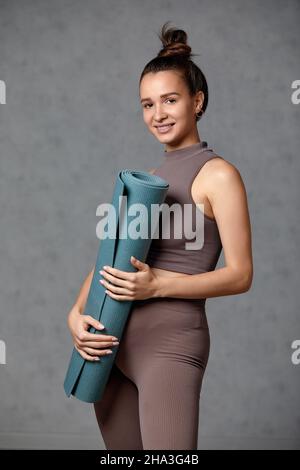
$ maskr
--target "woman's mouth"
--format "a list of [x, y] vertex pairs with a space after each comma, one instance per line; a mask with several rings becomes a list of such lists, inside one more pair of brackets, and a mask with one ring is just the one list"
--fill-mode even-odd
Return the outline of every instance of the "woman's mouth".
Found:
[[156, 126], [156, 127], [159, 133], [164, 133], [168, 132], [175, 123], [173, 123], [168, 125]]

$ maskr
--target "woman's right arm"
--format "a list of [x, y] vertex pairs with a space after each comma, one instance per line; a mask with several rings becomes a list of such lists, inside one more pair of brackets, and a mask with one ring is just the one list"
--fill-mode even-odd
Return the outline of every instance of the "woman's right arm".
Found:
[[97, 331], [103, 329], [105, 326], [91, 316], [89, 315], [82, 315], [84, 310], [90, 288], [95, 268], [95, 266], [84, 281], [74, 305], [69, 313], [67, 322], [74, 342], [74, 346], [83, 358], [91, 361], [100, 360], [98, 356], [102, 356], [109, 353], [110, 349], [102, 349], [118, 345], [117, 337], [101, 334], [94, 334], [87, 331], [90, 326], [94, 327]]
[[[106, 354], [108, 350], [99, 351], [100, 348], [105, 348], [118, 345], [119, 343], [117, 338], [108, 335], [94, 334], [87, 332], [87, 329], [91, 326], [98, 330], [106, 327], [89, 315], [83, 315], [83, 314], [95, 269], [95, 265], [84, 281], [74, 305], [68, 315], [68, 320], [67, 322], [74, 342], [74, 346], [82, 356], [85, 359], [93, 361], [95, 360], [99, 360], [98, 356]], [[156, 170], [152, 168], [147, 171], [151, 174]]]
[[87, 300], [88, 294], [91, 284], [95, 268], [95, 265], [92, 270], [88, 275], [84, 281], [81, 288], [77, 298], [75, 302], [75, 305], [77, 305], [78, 309], [82, 315]]

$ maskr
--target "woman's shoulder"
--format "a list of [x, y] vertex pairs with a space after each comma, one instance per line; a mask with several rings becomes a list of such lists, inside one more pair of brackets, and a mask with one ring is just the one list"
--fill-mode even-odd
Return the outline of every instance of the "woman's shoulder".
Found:
[[214, 154], [206, 163], [205, 165], [205, 169], [207, 172], [207, 176], [224, 177], [232, 175], [239, 173], [239, 171], [237, 167], [231, 162], [222, 156], [218, 154]]
[[242, 182], [242, 178], [240, 173], [237, 167], [231, 162], [225, 158], [218, 154], [214, 154], [214, 156], [207, 161], [202, 169], [199, 174], [199, 180], [195, 183], [198, 184], [202, 191], [206, 192], [207, 194], [214, 193], [216, 188], [223, 189], [231, 185]]

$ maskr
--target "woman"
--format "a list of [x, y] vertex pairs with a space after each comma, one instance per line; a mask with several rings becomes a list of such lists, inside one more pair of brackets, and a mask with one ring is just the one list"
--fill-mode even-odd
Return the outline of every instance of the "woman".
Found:
[[[99, 330], [99, 322], [83, 313], [94, 270], [89, 274], [68, 317], [68, 322], [76, 348], [86, 360], [98, 360], [113, 347], [119, 347], [109, 380], [102, 399], [94, 405], [97, 420], [107, 449], [197, 449], [199, 401], [203, 377], [209, 356], [210, 340], [205, 308], [205, 298], [236, 294], [248, 291], [251, 285], [253, 274], [250, 224], [245, 187], [238, 171], [232, 164], [214, 153], [200, 137], [197, 128], [197, 122], [206, 110], [208, 99], [208, 90], [206, 80], [202, 72], [191, 60], [191, 51], [184, 31], [166, 27], [168, 22], [163, 25], [160, 37], [164, 46], [157, 56], [146, 65], [140, 79], [140, 95], [145, 123], [152, 134], [164, 145], [163, 160], [160, 167], [150, 171], [169, 181], [166, 203], [190, 204], [193, 208], [192, 221], [195, 226], [196, 209], [203, 208], [204, 238], [202, 246], [196, 250], [186, 249], [186, 231], [181, 238], [162, 238], [161, 225], [159, 238], [152, 241], [146, 263], [132, 259], [136, 272], [124, 272], [109, 266], [99, 272], [99, 278], [110, 296], [118, 301], [135, 300], [120, 342], [106, 334], [91, 334], [86, 331], [90, 325]], [[226, 267], [215, 269], [222, 247], [225, 255]]]

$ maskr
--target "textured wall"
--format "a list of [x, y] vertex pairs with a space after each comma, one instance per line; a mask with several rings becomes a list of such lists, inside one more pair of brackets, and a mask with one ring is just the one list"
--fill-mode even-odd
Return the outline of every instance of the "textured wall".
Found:
[[65, 320], [82, 282], [94, 263], [99, 241], [96, 237], [96, 209], [99, 202], [110, 202], [113, 181], [118, 168], [146, 169], [160, 165], [163, 148], [145, 129], [138, 97], [138, 80], [143, 67], [161, 48], [156, 33], [166, 20], [188, 31], [191, 47], [200, 55], [194, 59], [206, 74], [210, 91], [210, 101], [205, 118], [198, 124], [201, 138], [239, 169], [247, 189], [253, 234], [254, 278], [251, 290], [241, 295], [207, 299], [207, 313], [211, 331], [211, 353], [203, 385], [200, 411], [199, 448], [300, 447], [300, 367], [291, 363], [291, 341], [300, 339], [299, 304], [299, 151], [300, 145], [299, 122], [300, 105], [291, 103], [291, 83], [300, 78], [299, 35], [300, 5], [298, 0], [257, 1], [222, 0], [196, 1], [159, 1], [153, 2], [137, 0], [110, 1], [78, 0], [27, 1], [1, 0], [0, 6], [0, 79], [6, 82], [6, 104], [0, 104], [0, 179], [1, 235], [0, 239], [1, 339], [6, 345], [7, 363], [0, 365], [1, 403], [0, 447], [104, 448], [91, 406], [65, 396], [62, 384], [73, 345]]

